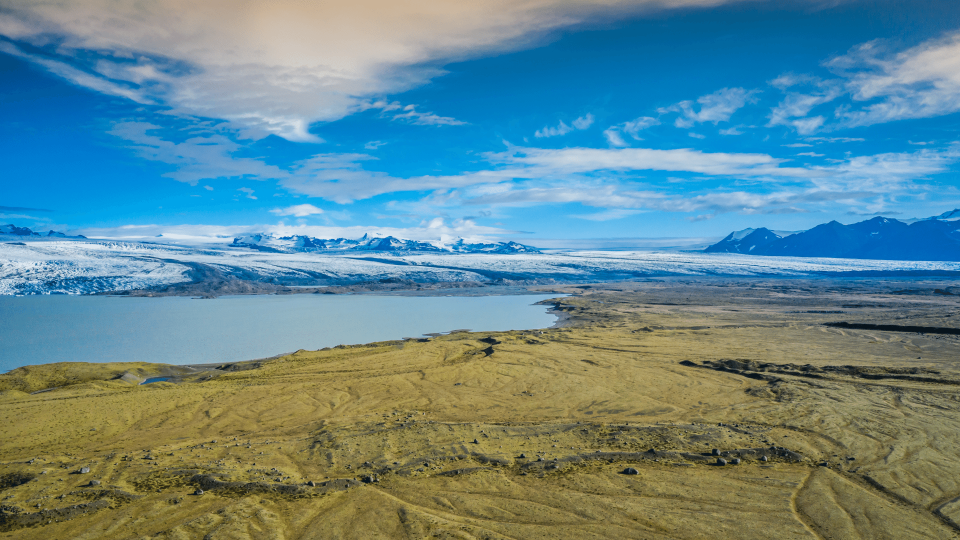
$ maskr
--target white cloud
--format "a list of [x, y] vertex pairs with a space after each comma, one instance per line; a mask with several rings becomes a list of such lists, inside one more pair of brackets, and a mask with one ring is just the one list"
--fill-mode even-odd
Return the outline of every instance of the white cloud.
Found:
[[429, 125], [433, 126], [444, 125], [464, 125], [467, 123], [451, 117], [445, 117], [437, 115], [431, 112], [419, 112], [414, 105], [408, 105], [402, 109], [404, 112], [394, 115], [393, 118], [397, 120], [409, 120], [411, 123], [419, 125]]
[[278, 208], [271, 210], [271, 213], [282, 216], [307, 217], [307, 216], [323, 214], [323, 210], [311, 204], [302, 204], [298, 205], [295, 205], [284, 208]]
[[896, 191], [907, 192], [918, 189], [916, 180], [946, 171], [960, 160], [960, 143], [940, 150], [924, 149], [911, 153], [886, 153], [867, 156], [855, 156], [830, 167], [814, 167], [813, 170], [829, 173], [815, 177], [812, 181], [821, 189], [875, 191], [891, 193]]
[[[843, 94], [843, 88], [835, 81], [826, 81], [807, 75], [784, 74], [769, 83], [785, 92], [785, 96], [779, 104], [771, 110], [767, 127], [781, 125], [794, 127], [800, 134], [810, 134], [817, 130], [825, 121], [825, 117], [805, 118], [815, 107], [834, 100]], [[788, 89], [799, 87], [806, 87], [803, 91]]]
[[[177, 164], [178, 170], [169, 176], [194, 183], [201, 179], [228, 176], [247, 179], [275, 179], [289, 191], [342, 204], [395, 192], [428, 192], [433, 209], [460, 204], [503, 206], [572, 202], [605, 208], [621, 208], [724, 212], [760, 212], [766, 203], [773, 209], [779, 206], [812, 204], [829, 193], [827, 201], [852, 200], [882, 193], [921, 196], [925, 189], [918, 181], [947, 170], [960, 159], [960, 144], [941, 149], [924, 148], [918, 152], [849, 157], [825, 166], [787, 166], [786, 161], [766, 154], [707, 152], [691, 149], [607, 148], [569, 148], [555, 149], [508, 146], [505, 151], [480, 154], [487, 163], [478, 170], [454, 175], [399, 177], [375, 170], [377, 159], [367, 154], [318, 154], [282, 169], [252, 158], [233, 159], [230, 154], [237, 146], [224, 135], [210, 132], [174, 144], [153, 133], [157, 128], [147, 123], [119, 123], [114, 132], [134, 143], [132, 147], [149, 159]], [[646, 187], [638, 190], [638, 171], [682, 173], [754, 183], [758, 190], [793, 185], [776, 196], [741, 192], [706, 193], [694, 196], [667, 191], [644, 180]], [[815, 142], [852, 142], [852, 138], [809, 138]], [[240, 190], [253, 198], [253, 189], [244, 187]], [[803, 147], [810, 143], [792, 143], [784, 146]]]
[[167, 140], [155, 133], [161, 130], [160, 126], [143, 122], [120, 122], [108, 132], [132, 143], [129, 147], [141, 157], [149, 160], [162, 162], [175, 166], [176, 170], [162, 175], [173, 179], [195, 185], [201, 180], [226, 177], [248, 177], [254, 179], [277, 179], [285, 177], [288, 173], [275, 166], [268, 165], [257, 159], [234, 157], [233, 153], [240, 149], [240, 145], [221, 133], [211, 132], [190, 138], [178, 143]]
[[818, 130], [823, 124], [826, 119], [822, 116], [814, 116], [816, 117], [811, 117], [794, 120], [790, 122], [800, 134], [809, 134]]
[[[645, 167], [668, 169], [673, 158], [687, 163], [683, 170], [698, 170], [703, 174], [718, 174], [724, 169], [718, 156], [676, 153], [667, 156], [659, 155], [630, 154], [630, 150], [604, 150], [602, 155], [576, 155], [564, 150], [522, 149], [532, 155], [519, 154], [515, 160], [530, 167], [525, 172], [511, 171], [511, 178], [527, 177], [526, 181], [505, 181], [480, 184], [445, 192], [444, 200], [433, 200], [434, 205], [471, 205], [513, 207], [574, 203], [606, 209], [595, 214], [586, 214], [593, 219], [614, 219], [622, 213], [608, 211], [616, 209], [685, 212], [707, 212], [704, 217], [730, 212], [747, 214], [807, 212], [838, 204], [858, 204], [881, 197], [921, 198], [937, 189], [935, 185], [923, 182], [926, 177], [946, 171], [960, 160], [960, 144], [940, 150], [922, 150], [918, 152], [854, 157], [832, 165], [789, 169], [759, 158], [755, 163], [742, 162], [727, 165], [742, 172], [730, 175], [748, 179], [753, 175], [763, 182], [752, 192], [719, 188], [698, 192], [687, 189], [675, 191], [668, 184], [638, 183], [614, 174], [616, 170], [635, 170]], [[742, 159], [743, 155], [735, 155], [734, 162]]]
[[691, 132], [687, 134], [689, 135], [687, 136], [698, 139], [705, 139], [706, 137], [707, 136], [698, 133], [692, 132]]
[[375, 150], [377, 149], [381, 146], [385, 145], [388, 143], [381, 141], [368, 141], [364, 146], [365, 149], [370, 150]]
[[960, 111], [960, 32], [955, 32], [938, 39], [934, 39], [894, 55], [887, 54], [880, 42], [871, 42], [861, 45], [845, 55], [832, 59], [827, 65], [847, 78], [846, 86], [854, 101], [876, 101], [858, 110], [842, 111], [839, 116], [844, 126], [861, 126], [904, 119], [933, 117]]
[[589, 113], [584, 116], [579, 117], [572, 122], [574, 128], [578, 130], [584, 130], [590, 127], [594, 123], [595, 119], [593, 114]]
[[604, 131], [603, 133], [607, 140], [610, 145], [616, 147], [625, 147], [629, 145], [622, 137], [619, 132], [615, 127], [611, 127]]
[[675, 126], [681, 128], [690, 128], [699, 123], [710, 122], [714, 124], [727, 121], [731, 118], [732, 114], [750, 102], [756, 102], [755, 94], [760, 92], [756, 90], [748, 91], [742, 88], [724, 88], [714, 93], [699, 97], [696, 102], [700, 105], [700, 111], [694, 111], [694, 101], [683, 101], [669, 107], [658, 109], [658, 113], [663, 114], [679, 111], [680, 115], [674, 122]]
[[[838, 79], [821, 80], [812, 76], [785, 74], [770, 83], [787, 93], [783, 101], [771, 111], [769, 125], [786, 125], [795, 127], [800, 134], [809, 134], [820, 130], [856, 127], [907, 119], [935, 117], [960, 111], [960, 32], [953, 32], [898, 53], [891, 53], [882, 41], [872, 41], [853, 48], [848, 53], [828, 60], [825, 65], [839, 75]], [[807, 117], [815, 107], [834, 101], [845, 94], [852, 100], [852, 104], [843, 104], [834, 111], [834, 121], [829, 123], [823, 115]], [[808, 86], [806, 91], [787, 91], [795, 86]]]
[[812, 142], [840, 143], [858, 142], [862, 142], [867, 139], [862, 138], [840, 137], [808, 137], [804, 139]]
[[635, 209], [617, 208], [613, 208], [594, 213], [586, 214], [579, 214], [571, 215], [571, 217], [593, 221], [608, 221], [625, 218], [643, 212], [643, 210]]
[[811, 152], [805, 152], [801, 153], [798, 153], [797, 156], [816, 157], [824, 157], [824, 154], [822, 154]]
[[621, 133], [625, 133], [631, 136], [635, 141], [644, 140], [639, 136], [639, 132], [653, 126], [661, 124], [657, 118], [643, 116], [636, 119], [612, 126], [605, 130], [604, 134], [611, 146], [622, 147], [628, 146], [621, 135]]
[[257, 197], [252, 194], [256, 191], [252, 189], [246, 187], [242, 187], [237, 189], [237, 191], [243, 192], [248, 199], [257, 200]]
[[740, 176], [746, 177], [771, 175], [780, 176], [801, 176], [809, 174], [807, 170], [779, 167], [782, 161], [765, 154], [741, 153], [709, 153], [691, 149], [656, 149], [634, 148], [610, 149], [578, 148], [550, 149], [514, 147], [505, 152], [484, 154], [491, 162], [512, 166], [498, 173], [505, 178], [531, 178], [602, 171], [640, 171], [647, 170], [692, 172], [711, 175]]
[[[61, 1], [57, 0], [5, 0], [0, 17], [0, 34], [17, 43], [43, 49], [43, 55], [18, 48], [13, 52], [80, 86], [143, 103], [158, 103], [190, 115], [230, 120], [248, 139], [273, 134], [299, 141], [315, 141], [308, 128], [312, 123], [339, 119], [363, 108], [368, 99], [413, 89], [444, 73], [438, 64], [535, 46], [560, 29], [604, 19], [621, 18], [647, 10], [716, 5], [736, 0], [492, 0], [481, 2], [465, 0], [413, 0], [409, 2], [385, 2], [378, 0], [335, 0], [327, 2], [231, 0], [127, 2], [109, 0]], [[408, 112], [410, 121], [431, 125], [450, 123], [454, 120], [437, 114]]]
[[204, 189], [208, 191], [213, 191], [214, 189], [214, 188], [208, 185], [203, 185]]
[[565, 135], [575, 130], [584, 130], [588, 128], [593, 124], [595, 119], [593, 115], [589, 113], [584, 116], [579, 117], [572, 122], [572, 125], [568, 125], [561, 120], [556, 127], [547, 126], [535, 132], [534, 136], [538, 138], [561, 136]]
[[657, 118], [643, 116], [621, 124], [621, 129], [626, 133], [637, 139], [639, 139], [638, 135], [639, 131], [658, 125], [661, 123]]
[[538, 138], [562, 136], [574, 131], [574, 128], [566, 124], [561, 120], [557, 126], [555, 127], [546, 126], [535, 132], [534, 136]]

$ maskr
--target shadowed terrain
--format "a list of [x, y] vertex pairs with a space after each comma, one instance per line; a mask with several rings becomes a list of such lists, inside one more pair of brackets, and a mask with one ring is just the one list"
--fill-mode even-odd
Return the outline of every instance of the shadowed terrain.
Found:
[[[551, 301], [562, 318], [559, 328], [510, 332], [458, 332], [443, 336], [310, 351], [249, 363], [186, 367], [151, 364], [57, 364], [20, 368], [0, 377], [0, 537], [32, 538], [283, 539], [336, 538], [958, 538], [960, 534], [960, 301], [950, 283], [703, 279], [540, 288], [573, 295]], [[148, 377], [168, 377], [167, 381], [138, 385]]]

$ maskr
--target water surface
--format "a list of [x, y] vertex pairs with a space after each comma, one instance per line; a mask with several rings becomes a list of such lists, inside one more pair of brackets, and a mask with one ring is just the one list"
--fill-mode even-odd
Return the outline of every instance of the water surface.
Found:
[[56, 295], [13, 297], [0, 295], [0, 373], [24, 365], [69, 361], [88, 362], [115, 362], [136, 361], [178, 364], [209, 363], [257, 359], [302, 349], [313, 350], [325, 347], [415, 337], [430, 333], [463, 329], [497, 331], [542, 328], [552, 325], [557, 318], [533, 303], [558, 295], [527, 295], [463, 297], [429, 297], [357, 295], [271, 295], [223, 297], [215, 299], [197, 299], [181, 297], [137, 298]]

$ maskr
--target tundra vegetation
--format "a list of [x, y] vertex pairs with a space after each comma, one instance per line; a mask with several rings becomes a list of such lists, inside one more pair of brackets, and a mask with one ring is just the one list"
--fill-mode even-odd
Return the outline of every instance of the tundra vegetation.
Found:
[[141, 363], [36, 365], [0, 375], [0, 537], [105, 539], [514, 538], [957, 538], [960, 533], [960, 344], [957, 289], [942, 281], [696, 279], [536, 288], [571, 295], [550, 301], [562, 318], [557, 328], [496, 333], [471, 332], [296, 353], [268, 360], [192, 368]]

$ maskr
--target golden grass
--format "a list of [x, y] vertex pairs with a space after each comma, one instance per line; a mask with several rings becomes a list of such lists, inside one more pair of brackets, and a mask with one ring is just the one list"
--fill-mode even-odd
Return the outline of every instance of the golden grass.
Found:
[[[561, 302], [575, 326], [541, 331], [459, 333], [422, 341], [389, 342], [298, 353], [262, 363], [258, 369], [191, 374], [180, 368], [143, 364], [61, 364], [23, 368], [0, 377], [0, 470], [1, 537], [32, 538], [848, 538], [956, 538], [960, 519], [960, 371], [956, 366], [960, 341], [954, 337], [833, 329], [819, 325], [824, 320], [931, 321], [949, 325], [958, 303], [948, 298], [893, 295], [881, 285], [760, 282], [609, 285], [583, 290]], [[749, 456], [740, 465], [714, 466], [710, 450], [771, 449], [768, 462]], [[778, 372], [725, 372], [713, 368], [735, 358], [795, 367]], [[881, 377], [865, 378], [840, 371], [801, 372], [803, 366], [872, 366]], [[185, 382], [139, 386], [117, 377], [179, 374]], [[322, 482], [349, 477], [372, 482], [342, 489], [321, 486]], [[923, 369], [923, 380], [884, 375], [891, 368]], [[834, 315], [792, 312], [838, 309], [853, 302], [874, 305]], [[196, 488], [212, 479], [235, 483], [194, 496]], [[103, 500], [108, 508], [67, 510], [75, 505]], [[801, 453], [799, 462], [778, 449]], [[628, 466], [640, 474], [620, 474]], [[94, 478], [102, 485], [82, 487]]]

